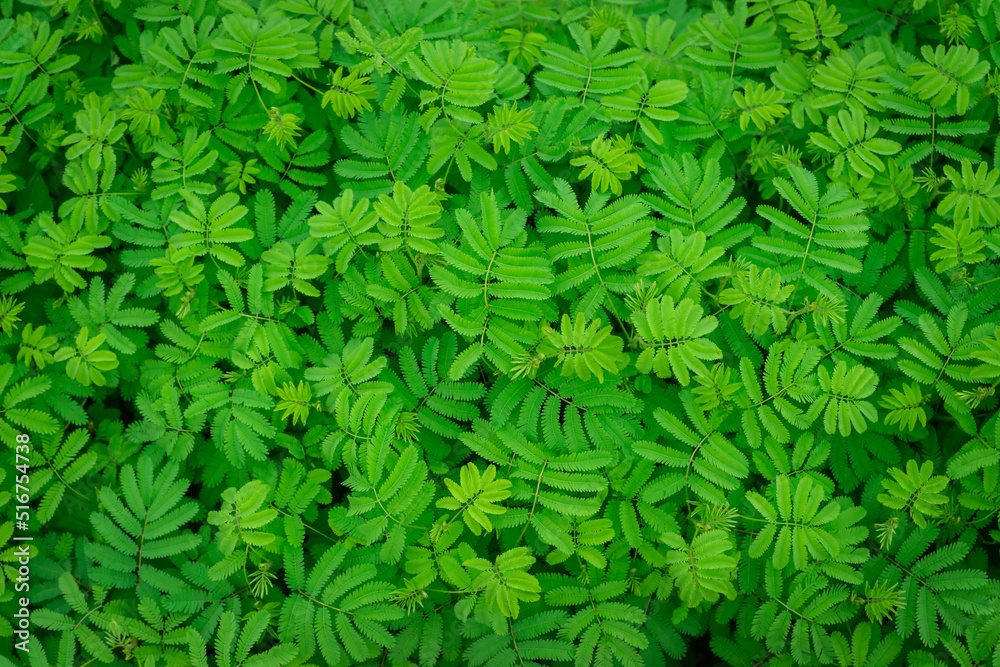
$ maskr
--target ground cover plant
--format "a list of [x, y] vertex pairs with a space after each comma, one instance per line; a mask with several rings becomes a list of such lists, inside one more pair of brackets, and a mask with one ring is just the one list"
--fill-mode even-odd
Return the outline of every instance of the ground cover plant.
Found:
[[[735, 3], [646, 0], [0, 0], [0, 434], [7, 456], [0, 468], [0, 667], [376, 665], [626, 665], [1000, 667], [1000, 428], [996, 392], [1000, 379], [1000, 1], [768, 0]], [[29, 606], [30, 637], [16, 613]]]

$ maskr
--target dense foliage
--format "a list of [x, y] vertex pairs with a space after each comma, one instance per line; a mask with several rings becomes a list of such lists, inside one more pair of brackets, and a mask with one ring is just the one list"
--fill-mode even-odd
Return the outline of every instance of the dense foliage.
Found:
[[[470, 665], [474, 667], [703, 664], [1000, 667], [1000, 422], [996, 392], [1000, 379], [1000, 3], [993, 0], [762, 0], [745, 3], [621, 0], [0, 0], [0, 436], [8, 453], [1, 472], [0, 666]], [[18, 651], [14, 503], [16, 435], [31, 436], [30, 652]]]

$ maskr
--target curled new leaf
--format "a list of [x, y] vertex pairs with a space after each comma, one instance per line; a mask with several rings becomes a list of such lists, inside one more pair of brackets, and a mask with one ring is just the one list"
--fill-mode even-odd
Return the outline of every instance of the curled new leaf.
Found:
[[947, 49], [942, 43], [935, 48], [925, 44], [921, 49], [921, 54], [926, 62], [919, 62], [909, 65], [906, 73], [915, 79], [909, 89], [923, 100], [929, 100], [934, 107], [941, 107], [946, 104], [954, 97], [958, 113], [964, 114], [970, 102], [970, 85], [982, 79], [990, 69], [989, 61], [980, 61], [978, 52], [963, 45], [953, 46]]
[[839, 361], [831, 374], [824, 365], [818, 368], [818, 380], [823, 393], [812, 406], [817, 411], [825, 407], [823, 421], [824, 427], [827, 433], [839, 432], [842, 436], [849, 436], [853, 431], [864, 432], [867, 428], [867, 423], [877, 421], [877, 411], [871, 403], [863, 399], [872, 395], [878, 384], [878, 377], [871, 369], [861, 365], [848, 366], [847, 362]]
[[441, 209], [437, 202], [437, 196], [425, 184], [414, 191], [399, 181], [394, 186], [392, 196], [381, 195], [374, 205], [374, 210], [379, 216], [379, 230], [385, 238], [379, 240], [379, 246], [384, 251], [393, 250], [403, 245], [415, 251], [427, 254], [438, 254], [437, 246], [430, 241], [442, 237], [443, 231], [435, 224], [441, 216]]
[[667, 533], [661, 539], [673, 548], [666, 557], [666, 563], [679, 590], [681, 600], [689, 607], [695, 607], [704, 602], [714, 602], [723, 596], [733, 599], [736, 595], [736, 590], [731, 580], [738, 563], [738, 558], [728, 554], [733, 548], [723, 530], [710, 530], [695, 537], [689, 544], [675, 534]]
[[610, 191], [619, 196], [622, 191], [621, 181], [629, 179], [645, 165], [640, 155], [636, 153], [629, 136], [616, 136], [610, 139], [603, 137], [596, 137], [589, 147], [589, 154], [571, 160], [570, 164], [583, 167], [578, 179], [583, 180], [590, 177], [592, 187], [600, 192]]
[[481, 474], [475, 464], [470, 463], [461, 469], [459, 485], [450, 479], [444, 480], [451, 494], [451, 498], [440, 498], [436, 506], [449, 510], [458, 511], [472, 532], [477, 535], [484, 531], [492, 531], [493, 527], [487, 515], [503, 514], [507, 509], [497, 504], [511, 495], [508, 490], [511, 484], [508, 480], [495, 480], [496, 468], [491, 465]]
[[647, 303], [644, 311], [633, 313], [632, 320], [635, 325], [639, 344], [643, 349], [636, 361], [637, 370], [644, 373], [655, 372], [658, 377], [665, 378], [675, 376], [681, 384], [688, 385], [691, 371], [703, 377], [709, 374], [703, 360], [721, 359], [721, 350], [705, 337], [717, 327], [717, 318], [704, 315], [703, 310], [690, 299], [684, 299], [675, 305], [672, 297], [666, 296], [659, 299], [652, 299]]
[[928, 460], [919, 466], [914, 459], [907, 462], [905, 471], [895, 468], [888, 470], [892, 478], [881, 481], [885, 492], [878, 494], [878, 500], [887, 507], [907, 512], [918, 526], [926, 528], [928, 518], [940, 516], [943, 510], [942, 506], [948, 502], [948, 497], [939, 492], [944, 490], [950, 481], [948, 477], [941, 475], [933, 476], [933, 462]]
[[541, 588], [537, 579], [527, 571], [535, 561], [526, 547], [516, 547], [498, 555], [493, 563], [479, 557], [464, 562], [465, 566], [479, 573], [472, 583], [475, 588], [485, 588], [484, 603], [488, 610], [498, 610], [503, 616], [516, 619], [520, 612], [520, 602], [530, 602], [538, 599]]
[[88, 328], [84, 327], [80, 331], [75, 340], [75, 347], [62, 347], [53, 356], [54, 361], [66, 361], [66, 374], [85, 386], [93, 384], [99, 386], [106, 384], [106, 379], [102, 371], [109, 371], [118, 367], [119, 362], [114, 352], [99, 349], [106, 339], [105, 334], [98, 334], [91, 337]]
[[576, 375], [586, 381], [593, 375], [603, 382], [605, 372], [615, 373], [625, 365], [627, 359], [622, 352], [623, 341], [619, 337], [612, 335], [610, 326], [602, 327], [602, 323], [596, 320], [589, 323], [581, 312], [574, 320], [568, 315], [564, 315], [561, 321], [559, 330], [550, 330], [546, 332], [538, 350], [541, 355], [556, 357], [556, 366], [561, 366], [563, 375]]

